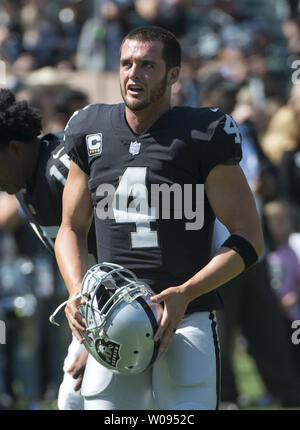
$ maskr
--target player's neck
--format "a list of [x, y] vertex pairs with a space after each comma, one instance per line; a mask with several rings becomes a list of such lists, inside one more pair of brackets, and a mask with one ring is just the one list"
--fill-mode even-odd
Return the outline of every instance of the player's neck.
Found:
[[139, 111], [132, 111], [125, 106], [125, 117], [128, 125], [135, 134], [141, 134], [145, 132], [165, 113], [170, 109], [170, 104], [161, 105], [158, 109], [153, 109], [153, 107]]

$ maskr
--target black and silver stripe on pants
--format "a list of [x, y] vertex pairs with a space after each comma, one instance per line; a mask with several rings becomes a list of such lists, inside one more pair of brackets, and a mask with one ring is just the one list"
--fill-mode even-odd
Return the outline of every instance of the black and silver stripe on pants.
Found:
[[215, 350], [216, 364], [216, 396], [217, 394], [216, 411], [219, 407], [220, 391], [220, 374], [221, 370], [220, 365], [220, 350], [218, 337], [217, 328], [216, 316], [214, 312], [210, 311], [209, 317], [211, 321], [211, 325], [213, 336]]

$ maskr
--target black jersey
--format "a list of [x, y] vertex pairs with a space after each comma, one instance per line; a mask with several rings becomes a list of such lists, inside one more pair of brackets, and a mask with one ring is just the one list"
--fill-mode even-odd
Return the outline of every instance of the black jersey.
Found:
[[[33, 229], [43, 243], [53, 255], [54, 251], [54, 243], [62, 218], [62, 195], [70, 165], [70, 159], [65, 150], [63, 139], [63, 133], [49, 134], [40, 139], [40, 146], [37, 166], [31, 183], [19, 191], [16, 196], [27, 219]], [[89, 252], [96, 260], [96, 247], [94, 227], [89, 236]]]
[[[177, 107], [167, 112], [145, 133], [136, 136], [126, 124], [124, 104], [112, 105], [94, 104], [76, 112], [70, 120], [65, 131], [66, 150], [70, 157], [89, 177], [89, 187], [93, 200], [97, 242], [98, 260], [121, 264], [149, 283], [156, 293], [170, 286], [178, 285], [188, 279], [208, 263], [210, 258], [213, 227], [215, 218], [204, 191], [204, 183], [211, 169], [218, 164], [238, 164], [241, 158], [241, 144], [239, 131], [231, 117], [217, 109]], [[218, 292], [214, 291], [194, 300], [188, 307], [188, 311], [217, 309], [222, 305]]]

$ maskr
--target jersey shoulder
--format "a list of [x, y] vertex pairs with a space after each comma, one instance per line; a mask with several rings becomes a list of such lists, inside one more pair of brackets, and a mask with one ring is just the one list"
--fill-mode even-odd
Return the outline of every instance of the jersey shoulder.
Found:
[[[37, 176], [42, 176], [49, 183], [54, 183], [58, 181], [64, 185], [69, 169], [70, 165], [70, 159], [66, 151], [65, 144], [63, 138], [63, 132], [59, 132], [61, 133], [49, 134], [42, 137], [40, 141], [41, 148], [37, 172]], [[40, 177], [41, 182], [44, 179]]]
[[186, 116], [185, 121], [189, 122], [190, 132], [190, 137], [193, 143], [201, 153], [201, 159], [210, 161], [214, 159], [216, 163], [231, 164], [236, 164], [242, 159], [241, 134], [237, 124], [231, 116], [216, 108], [201, 107], [203, 108], [188, 108], [185, 113]]
[[[46, 160], [50, 158], [52, 154], [54, 154], [58, 151], [62, 152], [62, 148], [64, 147], [64, 143], [63, 138], [64, 137], [63, 132], [59, 132], [61, 133], [49, 133], [45, 135], [40, 138], [40, 158], [41, 156]], [[56, 158], [58, 157], [54, 157], [54, 159]]]
[[102, 142], [102, 133], [103, 125], [108, 128], [110, 119], [110, 112], [114, 105], [102, 104], [92, 104], [75, 112], [74, 113], [68, 122], [64, 131], [64, 142], [67, 154], [86, 174], [89, 174], [89, 169], [87, 145], [91, 147], [91, 151], [100, 151]]
[[180, 125], [184, 124], [184, 135], [193, 151], [198, 161], [202, 175], [205, 180], [210, 171], [218, 164], [229, 165], [235, 165], [239, 163], [242, 158], [241, 135], [237, 125], [231, 116], [223, 112], [219, 109], [215, 108], [202, 107], [202, 108], [182, 107], [176, 109], [174, 122], [179, 130]]
[[105, 121], [105, 116], [110, 112], [114, 105], [104, 104], [99, 103], [88, 105], [81, 109], [74, 112], [70, 118], [65, 128], [64, 133], [64, 142], [68, 136], [85, 135], [89, 133], [89, 130], [94, 128], [97, 123]]
[[181, 107], [175, 109], [176, 116], [178, 116], [178, 124], [184, 122], [191, 130], [191, 137], [196, 140], [206, 142], [213, 142], [221, 139], [226, 142], [227, 141], [240, 144], [241, 142], [241, 136], [237, 125], [233, 118], [229, 115], [217, 108], [201, 107], [202, 108], [185, 107]]

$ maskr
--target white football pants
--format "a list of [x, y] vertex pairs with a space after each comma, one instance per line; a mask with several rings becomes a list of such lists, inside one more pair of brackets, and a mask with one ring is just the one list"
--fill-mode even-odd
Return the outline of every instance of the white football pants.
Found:
[[84, 349], [83, 345], [79, 343], [75, 336], [72, 336], [72, 340], [70, 344], [68, 349], [68, 353], [64, 361], [63, 369], [64, 373], [64, 377], [59, 389], [58, 396], [58, 409], [63, 410], [80, 410], [84, 409], [84, 400], [82, 396], [80, 391], [74, 391], [74, 387], [77, 382], [77, 380], [73, 378], [71, 374], [66, 371], [71, 367], [74, 362], [79, 352], [80, 352]]
[[81, 393], [84, 397], [84, 409], [103, 410], [186, 410], [212, 410], [218, 408], [220, 374], [219, 369], [219, 348], [215, 316], [214, 312], [199, 312], [185, 316], [175, 333], [168, 351], [161, 354], [152, 367], [141, 374], [128, 376], [115, 374], [96, 361], [93, 357], [89, 356], [84, 376]]

